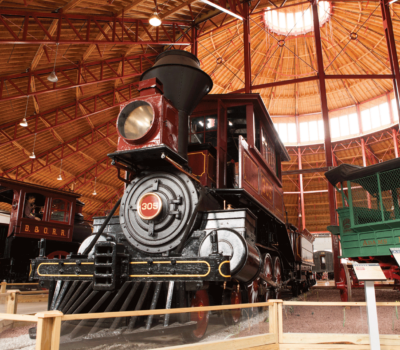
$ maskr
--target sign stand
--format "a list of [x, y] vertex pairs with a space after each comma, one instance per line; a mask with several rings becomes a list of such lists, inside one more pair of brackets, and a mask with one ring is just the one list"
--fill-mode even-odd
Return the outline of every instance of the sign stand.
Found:
[[376, 281], [386, 281], [386, 278], [379, 264], [370, 264], [353, 264], [354, 271], [359, 281], [364, 281], [365, 295], [367, 306], [367, 313], [368, 325], [370, 341], [370, 346], [371, 350], [381, 350], [380, 343], [377, 312], [376, 303], [374, 283]]

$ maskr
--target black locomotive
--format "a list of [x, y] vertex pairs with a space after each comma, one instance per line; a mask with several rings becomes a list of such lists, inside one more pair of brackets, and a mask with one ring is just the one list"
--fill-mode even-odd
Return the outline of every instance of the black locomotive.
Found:
[[[99, 217], [94, 219], [94, 234], [84, 241], [78, 253], [69, 255], [66, 259], [51, 260], [41, 257], [33, 260], [31, 278], [50, 288], [49, 307], [69, 314], [226, 304], [261, 301], [280, 296], [282, 289], [289, 286], [297, 293], [300, 285], [305, 289], [314, 283], [311, 272], [312, 263], [303, 264], [300, 251], [296, 245], [300, 234], [294, 226], [285, 223], [280, 163], [289, 157], [274, 128], [259, 94], [207, 95], [213, 84], [209, 76], [201, 70], [198, 58], [187, 52], [172, 49], [159, 55], [154, 66], [142, 75], [139, 87], [140, 96], [123, 105], [117, 122], [119, 137], [117, 152], [109, 155], [119, 172], [118, 178], [126, 183], [124, 194], [107, 217]], [[179, 325], [196, 324], [190, 335], [200, 340], [206, 332], [208, 318], [194, 313], [190, 316], [181, 315], [174, 321], [173, 316], [118, 319], [107, 325], [100, 320], [94, 324], [88, 325], [87, 321], [65, 327], [73, 338], [79, 335], [85, 325], [91, 334], [96, 334], [102, 327], [112, 331], [119, 328], [129, 333], [141, 326], [148, 330], [169, 326], [176, 321]], [[225, 322], [231, 324], [239, 321], [240, 315], [234, 311], [223, 314]], [[119, 206], [119, 217], [113, 215]]]

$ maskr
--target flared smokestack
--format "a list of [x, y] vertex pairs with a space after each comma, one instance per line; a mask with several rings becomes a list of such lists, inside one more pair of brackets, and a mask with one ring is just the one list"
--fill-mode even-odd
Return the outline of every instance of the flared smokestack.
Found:
[[156, 77], [163, 83], [164, 96], [172, 102], [179, 112], [179, 126], [178, 151], [181, 156], [187, 159], [189, 116], [193, 111], [204, 96], [210, 92], [213, 86], [212, 80], [205, 72], [201, 70], [199, 60], [191, 53], [179, 50], [169, 50], [158, 55], [155, 65], [143, 73], [140, 79], [141, 81]]

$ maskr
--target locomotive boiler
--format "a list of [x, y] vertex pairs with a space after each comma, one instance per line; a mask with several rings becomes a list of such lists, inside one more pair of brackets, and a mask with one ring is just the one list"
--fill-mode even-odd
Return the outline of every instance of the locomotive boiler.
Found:
[[[118, 171], [118, 178], [126, 184], [124, 194], [107, 217], [94, 218], [94, 234], [84, 241], [77, 254], [71, 254], [65, 259], [50, 260], [42, 257], [33, 260], [31, 277], [49, 288], [49, 308], [68, 314], [196, 306], [201, 306], [263, 301], [273, 297], [280, 297], [282, 289], [290, 285], [293, 290], [312, 284], [311, 265], [306, 265], [294, 254], [299, 233], [295, 227], [285, 222], [281, 172], [281, 162], [289, 159], [260, 96], [256, 94], [208, 95], [213, 85], [211, 78], [201, 70], [199, 60], [187, 51], [171, 50], [159, 55], [154, 66], [142, 74], [138, 89], [140, 96], [122, 105], [117, 124], [119, 137], [117, 151], [109, 155]], [[166, 327], [190, 327], [190, 337], [199, 340], [205, 335], [209, 318], [194, 313], [190, 316], [181, 315], [149, 316], [145, 318], [115, 319], [111, 325], [102, 320], [90, 325], [85, 321], [65, 327], [71, 338], [79, 336], [86, 327], [92, 336], [119, 329], [127, 333], [136, 331], [139, 326], [143, 332]], [[238, 322], [241, 316], [235, 311], [222, 314], [227, 325]], [[119, 216], [113, 215], [119, 206]]]

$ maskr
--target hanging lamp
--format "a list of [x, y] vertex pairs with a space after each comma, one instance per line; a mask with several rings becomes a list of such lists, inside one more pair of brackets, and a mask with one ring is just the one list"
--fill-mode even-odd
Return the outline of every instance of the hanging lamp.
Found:
[[155, 4], [156, 10], [153, 15], [149, 18], [149, 22], [151, 26], [157, 27], [161, 25], [162, 23], [162, 21], [158, 13], [158, 9], [157, 0], [154, 0]]
[[29, 96], [27, 96], [27, 101], [25, 115], [21, 122], [20, 121], [20, 126], [25, 127], [29, 126], [28, 125], [28, 123], [26, 119], [28, 104], [29, 100]]
[[58, 47], [59, 43], [56, 43], [56, 52], [54, 65], [53, 70], [49, 75], [47, 78], [47, 80], [54, 83], [58, 82], [58, 78], [55, 72], [55, 69], [57, 57]]
[[60, 168], [60, 172], [57, 178], [57, 180], [62, 181], [63, 180], [62, 175], [62, 160], [61, 158]]
[[95, 176], [94, 190], [92, 194], [93, 195], [97, 195], [96, 188], [96, 178]]
[[34, 159], [36, 158], [34, 151], [35, 147], [36, 137], [37, 134], [35, 132], [34, 143], [32, 153], [29, 157], [29, 158]]

